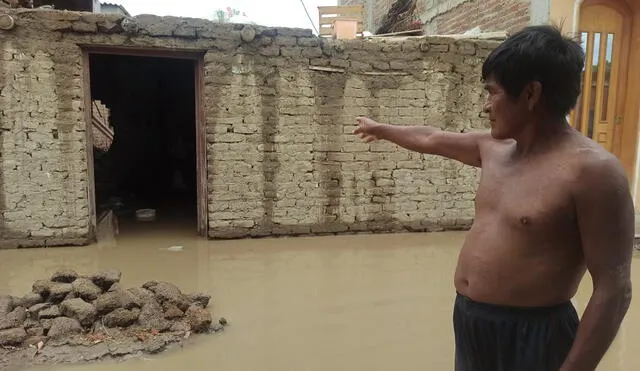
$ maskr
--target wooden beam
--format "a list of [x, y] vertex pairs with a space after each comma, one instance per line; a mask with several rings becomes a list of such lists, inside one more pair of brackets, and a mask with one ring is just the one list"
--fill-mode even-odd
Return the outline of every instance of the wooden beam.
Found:
[[88, 51], [83, 51], [82, 58], [83, 80], [84, 119], [85, 123], [85, 146], [87, 165], [87, 182], [86, 180], [87, 189], [89, 220], [87, 240], [90, 242], [96, 242], [97, 238], [96, 234], [97, 230], [97, 211], [95, 193], [95, 185], [93, 145], [92, 114], [91, 110], [92, 102], [91, 98], [90, 69], [90, 60]]
[[408, 76], [409, 74], [410, 73], [403, 72], [399, 72], [393, 71], [389, 72], [379, 71], [369, 71], [367, 72], [366, 72], [361, 73], [365, 75], [378, 76]]
[[323, 16], [338, 15], [346, 16], [347, 15], [360, 16], [364, 15], [364, 4], [358, 4], [360, 5], [342, 6], [319, 6], [318, 8], [321, 19]]
[[413, 29], [415, 30], [410, 30], [394, 32], [390, 33], [381, 34], [373, 35], [369, 36], [369, 38], [375, 38], [386, 37], [403, 35], [419, 33], [422, 34], [424, 30], [420, 29]]
[[318, 66], [309, 66], [309, 69], [312, 70], [326, 72], [332, 72], [341, 73], [345, 73], [345, 69], [341, 68], [328, 67]]
[[[333, 33], [333, 28], [331, 27], [324, 27], [320, 28], [320, 35], [323, 36], [331, 36]], [[357, 28], [357, 32], [358, 34], [363, 32], [364, 31], [364, 27], [360, 25]]]
[[100, 121], [97, 118], [93, 117], [92, 119], [92, 123], [95, 128], [104, 135], [111, 141], [113, 141], [114, 137], [114, 133], [111, 129], [107, 127]]
[[142, 47], [112, 46], [102, 46], [90, 44], [79, 44], [80, 47], [89, 54], [101, 54], [118, 55], [131, 56], [152, 57], [178, 59], [198, 60], [204, 57], [207, 51], [206, 49], [172, 49], [164, 48]]
[[338, 6], [318, 6], [319, 16], [319, 28], [320, 36], [333, 36], [333, 24], [335, 20], [344, 19], [357, 19], [357, 34], [362, 34], [364, 31], [364, 15], [365, 11], [364, 4], [358, 4], [360, 5]]
[[209, 196], [208, 183], [207, 150], [207, 129], [205, 107], [206, 109], [205, 96], [205, 84], [204, 80], [205, 72], [204, 54], [194, 62], [195, 93], [196, 102], [194, 106], [196, 119], [196, 159], [197, 163], [196, 167], [197, 181], [197, 228], [199, 236], [207, 238], [208, 234], [208, 204]]

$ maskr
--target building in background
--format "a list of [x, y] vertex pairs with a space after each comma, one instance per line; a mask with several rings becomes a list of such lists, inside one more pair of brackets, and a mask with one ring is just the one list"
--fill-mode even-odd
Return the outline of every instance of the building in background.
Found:
[[130, 16], [128, 12], [122, 5], [109, 3], [102, 3], [98, 0], [34, 0], [34, 7], [51, 6], [55, 9], [59, 10], [80, 11], [84, 11], [100, 13], [115, 13]]
[[104, 13], [114, 13], [123, 15], [127, 16], [131, 16], [129, 13], [122, 5], [110, 3], [100, 3], [99, 1], [95, 0], [99, 5], [99, 10], [97, 11]]
[[95, 12], [99, 11], [99, 1], [95, 0], [34, 0], [33, 4], [35, 8], [36, 7], [47, 6], [52, 6], [56, 9], [61, 10], [67, 10], [82, 11]]
[[415, 17], [421, 20], [424, 25], [425, 34], [460, 34], [478, 27], [481, 32], [512, 31], [529, 24], [531, 20], [538, 16], [539, 9], [534, 6], [539, 0], [404, 0], [339, 0], [339, 5], [365, 4], [365, 28], [374, 34], [382, 24], [385, 16], [396, 2], [415, 1]]

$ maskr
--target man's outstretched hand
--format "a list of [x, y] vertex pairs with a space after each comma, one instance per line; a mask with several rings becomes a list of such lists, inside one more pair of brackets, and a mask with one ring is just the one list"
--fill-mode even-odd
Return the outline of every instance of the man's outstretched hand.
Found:
[[354, 131], [354, 134], [358, 135], [362, 139], [367, 143], [374, 141], [379, 139], [375, 133], [380, 126], [383, 126], [371, 119], [363, 117], [357, 117], [356, 120], [357, 127]]

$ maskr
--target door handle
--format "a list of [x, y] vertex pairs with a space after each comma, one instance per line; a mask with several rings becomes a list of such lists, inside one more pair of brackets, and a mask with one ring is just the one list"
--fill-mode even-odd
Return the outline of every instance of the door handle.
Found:
[[617, 125], [622, 124], [623, 120], [623, 116], [616, 116], [614, 120], [614, 123]]

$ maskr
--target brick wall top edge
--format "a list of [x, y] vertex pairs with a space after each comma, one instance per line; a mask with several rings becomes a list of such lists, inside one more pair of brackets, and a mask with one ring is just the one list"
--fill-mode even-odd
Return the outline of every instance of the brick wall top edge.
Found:
[[[167, 16], [144, 15], [128, 18], [120, 14], [80, 12], [39, 9], [0, 9], [0, 13], [9, 14], [14, 18], [17, 28], [22, 28], [32, 33], [41, 33], [45, 35], [51, 32], [90, 34], [119, 34], [123, 35], [183, 39], [239, 39], [244, 28], [260, 36], [291, 38], [318, 39], [310, 29], [270, 27], [236, 24], [222, 24], [203, 19]], [[385, 50], [385, 46], [393, 44], [409, 45], [430, 44], [453, 44], [474, 43], [489, 49], [494, 48], [501, 40], [493, 40], [480, 37], [452, 36], [432, 36], [378, 38], [349, 40], [321, 40], [323, 47], [355, 49]]]
[[[226, 32], [242, 30], [245, 26], [249, 26], [255, 30], [257, 34], [266, 34], [270, 36], [283, 36], [316, 38], [310, 29], [279, 27], [271, 27], [237, 24], [222, 24], [205, 19], [170, 16], [160, 16], [144, 14], [133, 17], [126, 17], [120, 14], [83, 12], [42, 9], [19, 9], [1, 8], [0, 14], [8, 14], [14, 18], [17, 27], [28, 27], [40, 31], [58, 31], [58, 32], [83, 30], [89, 33], [94, 27], [96, 33], [133, 33], [151, 36], [183, 38], [212, 38], [223, 37]], [[71, 27], [83, 23], [85, 27]]]
[[[430, 50], [432, 45], [470, 45], [482, 49], [493, 49], [499, 45], [503, 40], [496, 40], [473, 38], [464, 38], [433, 36], [419, 36], [421, 37], [403, 38], [376, 38], [368, 39], [338, 40], [324, 39], [321, 41], [323, 49], [336, 50], [348, 50], [361, 49], [371, 51], [379, 51], [386, 52], [419, 50], [425, 52]], [[442, 51], [450, 52], [457, 50], [450, 48]]]

